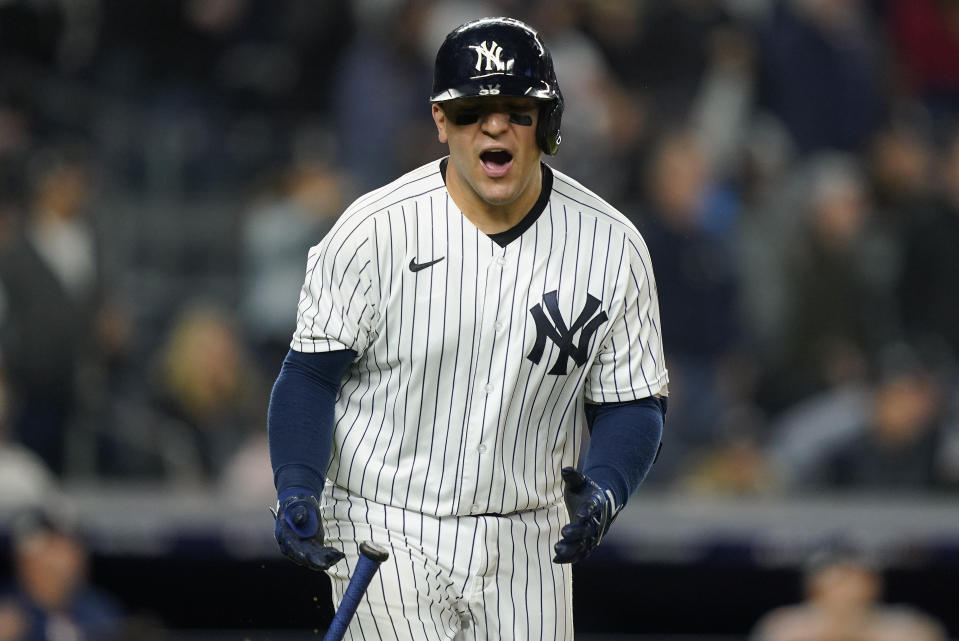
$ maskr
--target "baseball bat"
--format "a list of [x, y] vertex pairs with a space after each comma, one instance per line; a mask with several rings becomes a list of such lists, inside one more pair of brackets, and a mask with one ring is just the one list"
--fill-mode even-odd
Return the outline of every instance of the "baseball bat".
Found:
[[359, 547], [360, 557], [339, 607], [336, 611], [323, 641], [342, 641], [348, 625], [354, 615], [362, 597], [379, 567], [389, 556], [388, 552], [370, 542], [362, 542]]

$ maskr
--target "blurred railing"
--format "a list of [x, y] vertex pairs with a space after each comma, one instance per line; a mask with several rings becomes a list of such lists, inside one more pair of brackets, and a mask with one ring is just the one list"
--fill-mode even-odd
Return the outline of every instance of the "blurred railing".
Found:
[[[852, 544], [869, 554], [890, 577], [886, 597], [915, 606], [940, 619], [954, 637], [959, 625], [954, 605], [959, 589], [959, 502], [944, 497], [856, 494], [795, 497], [769, 496], [720, 496], [643, 490], [631, 501], [591, 560], [576, 568], [574, 609], [579, 631], [619, 632], [673, 630], [708, 633], [694, 638], [716, 641], [743, 637], [765, 611], [800, 599], [802, 566], [812, 553], [836, 542]], [[329, 601], [326, 578], [288, 564], [276, 550], [268, 504], [211, 490], [186, 490], [161, 487], [73, 486], [66, 495], [95, 557], [95, 580], [170, 622], [170, 641], [192, 641], [263, 637], [278, 641], [317, 637], [314, 629], [322, 631], [332, 611], [317, 607]], [[588, 641], [681, 641], [692, 636], [581, 636]], [[0, 494], [0, 538], [5, 534], [14, 511]], [[238, 635], [230, 631], [249, 620], [255, 634]], [[200, 608], [197, 602], [209, 598], [213, 608]], [[305, 636], [295, 631], [310, 628]]]
[[[806, 496], [717, 496], [676, 492], [640, 491], [619, 517], [602, 547], [633, 562], [693, 562], [719, 554], [770, 566], [798, 564], [819, 547], [840, 541], [858, 546], [886, 565], [909, 565], [935, 558], [941, 562], [959, 564], [959, 501], [950, 497], [925, 494], [901, 495], [859, 493]], [[239, 558], [269, 556], [276, 554], [267, 502], [251, 501], [215, 490], [179, 489], [162, 486], [88, 486], [73, 486], [64, 496], [95, 551], [106, 554], [137, 554], [160, 555], [188, 550], [193, 543]], [[8, 523], [16, 507], [0, 493], [0, 524]]]

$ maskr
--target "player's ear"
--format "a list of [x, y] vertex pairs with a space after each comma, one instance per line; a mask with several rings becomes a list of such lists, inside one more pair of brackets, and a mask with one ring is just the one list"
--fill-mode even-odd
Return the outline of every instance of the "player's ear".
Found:
[[440, 143], [445, 144], [448, 142], [448, 136], [446, 131], [447, 123], [446, 115], [441, 106], [436, 103], [432, 103], [432, 115], [438, 131], [438, 139]]

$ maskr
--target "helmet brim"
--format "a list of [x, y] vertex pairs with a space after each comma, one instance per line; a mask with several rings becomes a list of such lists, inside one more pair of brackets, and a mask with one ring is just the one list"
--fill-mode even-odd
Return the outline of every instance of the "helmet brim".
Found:
[[546, 101], [558, 99], [557, 92], [544, 81], [532, 81], [526, 77], [500, 73], [492, 73], [470, 78], [469, 82], [448, 88], [430, 97], [430, 103], [444, 102], [463, 98], [480, 97], [523, 97]]

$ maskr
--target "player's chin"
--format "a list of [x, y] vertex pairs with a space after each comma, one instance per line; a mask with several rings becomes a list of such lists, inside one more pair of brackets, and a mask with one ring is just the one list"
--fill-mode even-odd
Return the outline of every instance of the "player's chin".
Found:
[[517, 199], [519, 195], [519, 191], [515, 181], [509, 177], [494, 179], [483, 177], [479, 182], [479, 192], [484, 201], [491, 205], [497, 206], [508, 205]]

